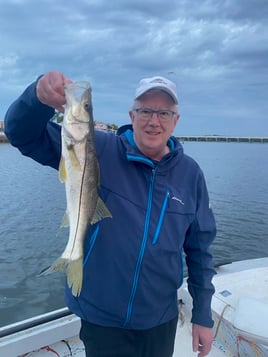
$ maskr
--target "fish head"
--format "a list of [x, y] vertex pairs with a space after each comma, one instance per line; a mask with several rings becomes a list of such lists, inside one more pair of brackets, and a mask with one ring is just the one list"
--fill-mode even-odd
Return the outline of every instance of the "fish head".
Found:
[[90, 83], [86, 81], [81, 81], [77, 82], [73, 82], [65, 85], [64, 89], [65, 89], [66, 102], [65, 115], [64, 117], [66, 124], [83, 123], [88, 123], [93, 120], [92, 109], [92, 102], [91, 91], [92, 91]]

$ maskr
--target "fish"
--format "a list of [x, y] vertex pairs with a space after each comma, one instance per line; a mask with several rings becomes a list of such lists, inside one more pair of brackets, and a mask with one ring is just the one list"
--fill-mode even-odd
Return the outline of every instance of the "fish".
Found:
[[98, 188], [100, 184], [100, 175], [99, 164], [97, 159], [94, 138], [94, 125], [92, 99], [92, 91], [91, 84], [86, 81], [67, 83], [64, 88], [66, 99], [66, 104], [63, 119], [61, 133], [61, 158], [59, 168], [59, 178], [65, 185], [67, 208], [60, 227], [69, 226], [69, 236], [67, 244], [61, 256], [48, 268], [44, 270], [41, 274], [47, 274], [56, 271], [65, 270], [66, 272], [68, 285], [74, 296], [79, 296], [81, 292], [83, 279], [83, 261], [84, 257], [83, 248], [83, 244], [89, 225], [94, 224], [107, 217], [112, 217], [112, 214], [98, 194]]

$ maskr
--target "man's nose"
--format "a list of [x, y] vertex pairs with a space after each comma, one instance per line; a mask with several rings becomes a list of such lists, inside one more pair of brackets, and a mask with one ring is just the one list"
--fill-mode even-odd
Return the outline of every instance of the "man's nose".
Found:
[[158, 114], [154, 112], [154, 114], [153, 112], [149, 122], [152, 124], [156, 125], [160, 125], [160, 121], [158, 117]]

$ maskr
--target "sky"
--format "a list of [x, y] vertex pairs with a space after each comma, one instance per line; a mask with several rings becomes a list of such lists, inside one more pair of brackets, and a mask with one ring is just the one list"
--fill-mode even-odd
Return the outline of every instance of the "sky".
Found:
[[3, 120], [6, 111], [11, 103], [40, 75], [52, 70], [60, 71], [72, 80], [87, 80], [91, 82], [93, 93], [94, 119], [119, 126], [130, 122], [128, 111], [132, 104], [136, 87], [141, 78], [159, 75], [166, 77], [175, 82], [178, 90], [180, 119], [174, 132], [177, 135], [220, 135], [243, 136], [268, 136], [268, 0], [262, 0], [134, 0], [7, 0], [0, 0], [0, 120]]

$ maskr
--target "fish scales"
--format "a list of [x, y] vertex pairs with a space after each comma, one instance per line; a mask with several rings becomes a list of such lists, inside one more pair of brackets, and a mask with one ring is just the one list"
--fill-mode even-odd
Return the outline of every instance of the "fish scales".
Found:
[[98, 193], [98, 188], [100, 181], [99, 166], [96, 154], [94, 140], [94, 125], [90, 82], [72, 82], [65, 86], [66, 106], [62, 126], [62, 155], [59, 170], [59, 178], [65, 185], [67, 208], [63, 219], [62, 226], [69, 226], [69, 238], [64, 251], [52, 266], [45, 270], [42, 274], [46, 274], [58, 270], [66, 270], [68, 286], [72, 289], [72, 294], [77, 297], [80, 293], [82, 288], [83, 274], [83, 244], [89, 224], [93, 224], [106, 217], [112, 217], [111, 213], [99, 196]]

